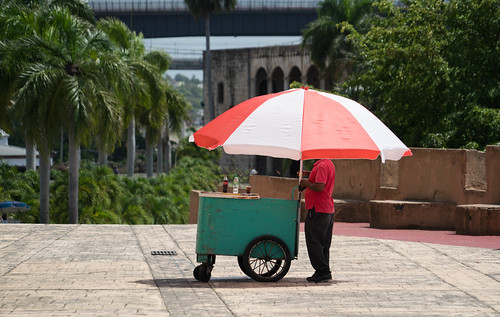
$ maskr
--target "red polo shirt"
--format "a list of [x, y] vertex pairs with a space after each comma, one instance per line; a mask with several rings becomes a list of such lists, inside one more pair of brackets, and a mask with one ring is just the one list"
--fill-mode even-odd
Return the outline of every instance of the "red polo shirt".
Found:
[[335, 179], [335, 168], [333, 162], [327, 159], [321, 159], [314, 163], [314, 164], [308, 180], [313, 183], [324, 183], [325, 185], [324, 189], [319, 192], [307, 188], [305, 192], [305, 201], [306, 209], [311, 209], [314, 207], [316, 212], [327, 213], [334, 213], [334, 203], [332, 195]]

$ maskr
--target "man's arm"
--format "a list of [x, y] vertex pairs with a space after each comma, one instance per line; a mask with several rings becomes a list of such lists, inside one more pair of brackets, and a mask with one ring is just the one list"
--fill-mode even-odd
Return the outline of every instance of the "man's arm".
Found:
[[325, 183], [313, 183], [311, 182], [307, 179], [302, 179], [300, 182], [300, 187], [301, 189], [308, 188], [314, 191], [316, 191], [318, 192], [323, 190], [325, 186]]

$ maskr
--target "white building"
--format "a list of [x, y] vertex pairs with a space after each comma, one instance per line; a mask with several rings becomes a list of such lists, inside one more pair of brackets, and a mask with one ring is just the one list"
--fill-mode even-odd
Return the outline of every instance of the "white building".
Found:
[[[26, 149], [21, 147], [14, 146], [10, 146], [8, 143], [9, 134], [4, 131], [0, 129], [0, 160], [7, 163], [9, 165], [13, 166], [26, 167]], [[37, 168], [39, 165], [39, 154], [36, 150], [36, 164]], [[52, 158], [51, 163], [52, 165]]]

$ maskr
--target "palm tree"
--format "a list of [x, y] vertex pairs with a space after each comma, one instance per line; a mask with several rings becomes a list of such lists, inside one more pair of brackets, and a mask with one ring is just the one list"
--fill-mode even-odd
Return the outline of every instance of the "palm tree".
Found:
[[[146, 127], [146, 171], [147, 177], [153, 177], [153, 158], [154, 146], [158, 141], [161, 135], [162, 127], [167, 111], [167, 106], [166, 99], [164, 96], [159, 99], [152, 102], [150, 109], [142, 114], [141, 124]], [[162, 90], [165, 94], [170, 91], [166, 88], [170, 85], [160, 76], [169, 68], [170, 62], [170, 57], [166, 53], [158, 51], [153, 51], [143, 56], [145, 60], [157, 69], [159, 80], [161, 84]]]
[[211, 64], [210, 41], [210, 15], [213, 13], [218, 13], [224, 11], [231, 11], [236, 7], [237, 1], [235, 0], [184, 0], [193, 15], [197, 18], [204, 18], [205, 20], [206, 53], [206, 70], [207, 86], [206, 88], [208, 95], [209, 120], [212, 120], [215, 116], [211, 72]]
[[[29, 70], [26, 65], [33, 65], [41, 62], [45, 56], [42, 52], [34, 50], [22, 51], [23, 45], [18, 44], [26, 44], [26, 38], [35, 35], [39, 38], [48, 35], [42, 33], [53, 31], [46, 19], [48, 13], [51, 9], [56, 8], [59, 4], [68, 8], [73, 15], [79, 16], [92, 23], [94, 19], [93, 14], [89, 6], [78, 0], [64, 1], [56, 0], [52, 1], [40, 0], [25, 1], [11, 0], [4, 0], [0, 9], [0, 32], [3, 36], [0, 45], [1, 59], [0, 111], [5, 110], [11, 104], [11, 100], [15, 100], [14, 109], [20, 119], [27, 119], [30, 115], [38, 120], [31, 122], [27, 120], [20, 120], [25, 129], [27, 157], [26, 169], [35, 169], [35, 143], [38, 143], [40, 151], [40, 222], [49, 223], [49, 186], [50, 168], [49, 147], [51, 136], [51, 127], [49, 121], [45, 122], [36, 117], [37, 109], [26, 116], [22, 115], [29, 109], [24, 109], [25, 96], [21, 94], [16, 96], [16, 85], [20, 83], [26, 75], [25, 70]], [[36, 89], [31, 97], [33, 103], [43, 103], [47, 101], [39, 98]]]
[[[16, 118], [23, 119], [23, 103], [16, 99], [16, 83], [21, 75], [27, 61], [32, 57], [32, 61], [41, 56], [35, 52], [34, 56], [29, 56], [24, 53], [18, 57], [15, 52], [15, 48], [18, 42], [28, 34], [32, 33], [38, 28], [40, 8], [33, 3], [24, 4], [17, 1], [3, 1], [0, 13], [0, 32], [3, 36], [0, 45], [1, 57], [1, 66], [0, 105], [0, 109], [7, 111]], [[40, 156], [40, 164], [39, 177], [40, 185], [40, 223], [49, 223], [49, 187], [50, 167], [49, 152], [44, 139], [39, 138]], [[35, 149], [34, 144], [35, 136], [47, 136], [47, 133], [36, 133], [35, 125], [28, 125], [24, 124], [23, 120], [20, 120], [24, 128], [25, 132], [27, 158], [26, 167], [34, 170], [33, 161]], [[3, 122], [8, 127], [11, 121]], [[8, 118], [8, 115], [2, 115], [1, 118]]]
[[[77, 16], [91, 23], [95, 23], [95, 18], [91, 8], [80, 0], [50, 0], [52, 1], [40, 0], [23, 1], [15, 0], [3, 0], [0, 14], [0, 20], [2, 20], [0, 28], [0, 34], [4, 35], [6, 39], [11, 40], [33, 33], [33, 29], [37, 28], [37, 15], [43, 10], [48, 10], [59, 6], [68, 8], [72, 14]], [[6, 101], [10, 103], [12, 96], [12, 90], [14, 79], [17, 75], [15, 72], [19, 70], [18, 63], [14, 63], [14, 68], [12, 63], [7, 63], [6, 67], [11, 68], [9, 72], [1, 74], [2, 80], [6, 80], [1, 85], [0, 104], [6, 106]], [[36, 170], [35, 158], [36, 147], [34, 141], [30, 138], [27, 132], [25, 136], [26, 148], [26, 170]], [[9, 127], [10, 123], [3, 121], [4, 126]]]
[[[34, 15], [30, 14], [21, 14], [27, 9], [35, 9], [36, 3], [23, 4], [15, 1], [3, 1], [0, 13], [0, 34], [2, 34], [2, 44], [5, 45], [11, 40], [18, 38], [28, 32], [33, 25], [29, 23], [29, 19], [33, 19]], [[4, 54], [8, 53], [4, 50], [0, 57], [3, 62], [0, 68], [0, 113], [2, 113], [0, 125], [10, 131], [12, 124], [8, 109], [12, 110], [13, 83], [18, 73], [17, 63], [12, 64], [8, 62], [9, 58]], [[35, 155], [36, 149], [33, 142], [26, 133], [25, 137], [26, 147], [26, 170], [36, 170]]]
[[159, 100], [159, 102], [151, 104], [151, 106], [140, 114], [139, 121], [140, 125], [146, 128], [145, 136], [146, 150], [146, 176], [149, 178], [153, 176], [154, 155], [154, 146], [157, 142], [160, 133], [162, 128], [163, 120], [166, 114], [166, 104], [165, 100]]
[[190, 105], [184, 97], [183, 95], [169, 85], [166, 88], [165, 97], [166, 95], [167, 112], [165, 126], [165, 159], [164, 157], [165, 165], [165, 172], [169, 173], [171, 166], [170, 132], [180, 133], [183, 127], [184, 122], [189, 119], [189, 115]]
[[107, 19], [99, 21], [99, 28], [105, 32], [114, 44], [115, 50], [121, 57], [126, 65], [127, 69], [134, 75], [133, 80], [129, 82], [127, 91], [121, 91], [120, 96], [121, 102], [125, 108], [127, 115], [128, 128], [127, 137], [127, 176], [132, 177], [134, 173], [135, 153], [135, 140], [136, 118], [140, 118], [142, 114], [148, 111], [152, 105], [158, 105], [162, 96], [161, 73], [168, 69], [170, 61], [167, 54], [159, 52], [151, 52], [146, 55], [144, 45], [142, 41], [142, 34], [138, 35], [130, 30], [123, 22], [115, 19]]
[[302, 45], [310, 49], [313, 62], [324, 71], [324, 75], [329, 74], [335, 82], [345, 77], [346, 73], [353, 65], [354, 51], [347, 40], [347, 35], [341, 31], [340, 23], [346, 21], [355, 27], [359, 31], [368, 30], [370, 13], [372, 12], [372, 4], [373, 0], [325, 0], [319, 4], [318, 11], [318, 19], [310, 23], [304, 31], [302, 39]]
[[38, 145], [42, 145], [41, 155], [46, 157], [53, 142], [59, 138], [61, 127], [69, 137], [69, 169], [68, 206], [70, 223], [78, 223], [78, 184], [80, 156], [80, 143], [89, 144], [94, 131], [99, 131], [99, 124], [109, 125], [111, 133], [117, 130], [121, 117], [117, 101], [114, 97], [114, 88], [125, 84], [116, 81], [128, 81], [130, 77], [121, 61], [110, 51], [110, 43], [104, 34], [96, 29], [92, 24], [73, 15], [68, 8], [56, 7], [40, 12], [39, 21], [34, 33], [15, 41], [11, 47], [14, 56], [24, 56], [22, 72], [16, 82], [16, 92], [14, 100], [22, 111], [22, 120], [25, 126], [31, 125], [30, 133]]

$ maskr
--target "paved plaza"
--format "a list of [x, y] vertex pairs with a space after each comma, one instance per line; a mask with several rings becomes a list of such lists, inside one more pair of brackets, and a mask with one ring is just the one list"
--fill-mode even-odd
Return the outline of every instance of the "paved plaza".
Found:
[[[306, 282], [305, 278], [312, 273], [306, 252], [304, 236], [301, 231], [299, 257], [293, 261], [289, 272], [281, 281], [274, 283], [261, 283], [253, 281], [241, 272], [235, 257], [218, 256], [210, 282], [204, 283], [194, 280], [192, 272], [196, 264], [196, 225], [135, 226], [119, 225], [51, 225], [1, 224], [0, 229], [0, 316], [64, 316], [73, 315], [96, 316], [130, 316], [139, 315], [162, 316], [458, 316], [500, 316], [500, 249], [467, 247], [334, 235], [331, 255], [333, 282], [315, 284]], [[176, 255], [152, 255], [150, 251], [175, 251]]]

